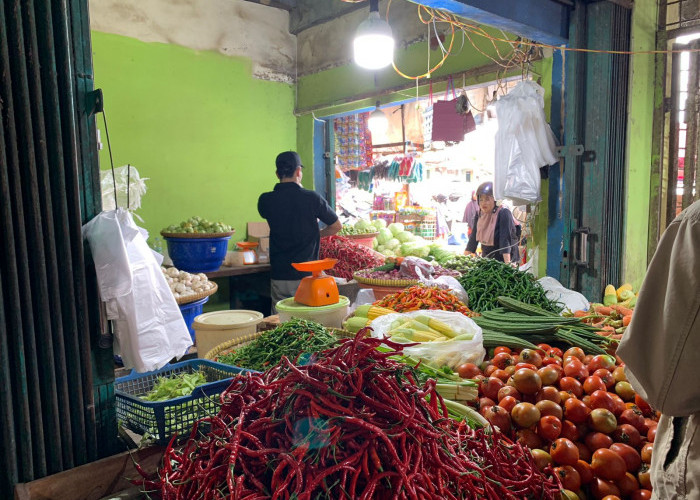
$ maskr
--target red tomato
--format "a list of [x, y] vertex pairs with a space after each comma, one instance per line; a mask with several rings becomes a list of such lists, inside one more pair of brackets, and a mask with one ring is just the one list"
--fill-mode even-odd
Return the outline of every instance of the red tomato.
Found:
[[615, 393], [619, 395], [624, 401], [633, 401], [636, 394], [630, 383], [626, 381], [621, 381], [616, 383], [615, 388]]
[[515, 366], [516, 371], [524, 368], [536, 371], [538, 370], [538, 367], [530, 363], [526, 363], [518, 362]]
[[569, 364], [564, 365], [564, 374], [568, 377], [572, 377], [580, 381], [585, 380], [589, 374], [588, 370], [582, 362], [572, 360]]
[[630, 500], [651, 500], [652, 496], [652, 492], [650, 490], [646, 489], [640, 489], [635, 491], [629, 496]]
[[592, 375], [585, 379], [583, 386], [584, 392], [587, 394], [591, 394], [598, 390], [606, 390], [605, 384], [600, 377], [596, 376], [597, 375]]
[[640, 484], [643, 489], [652, 490], [652, 487], [650, 477], [649, 467], [645, 463], [638, 473], [637, 478]]
[[616, 366], [615, 359], [613, 356], [607, 355], [597, 355], [592, 358], [588, 364], [588, 367], [591, 372], [593, 372], [599, 369], [604, 369], [610, 371], [614, 370]]
[[537, 371], [543, 386], [549, 386], [555, 384], [559, 380], [560, 376], [559, 372], [555, 368], [544, 366]]
[[535, 405], [540, 412], [541, 417], [549, 416], [553, 416], [560, 420], [563, 418], [563, 410], [560, 405], [552, 401], [548, 400], [541, 400], [543, 401], [538, 401]]
[[[603, 369], [598, 369], [593, 372], [592, 375], [597, 376], [602, 380], [606, 387], [606, 389], [609, 389], [615, 385], [615, 380], [613, 376], [610, 371]], [[590, 372], [590, 367], [589, 370]]]
[[466, 378], [471, 379], [476, 376], [481, 374], [481, 370], [475, 364], [471, 363], [464, 363], [457, 368], [458, 375], [462, 378]]
[[579, 459], [579, 450], [573, 442], [565, 438], [559, 438], [553, 442], [550, 448], [550, 454], [556, 464], [563, 465], [575, 465]]
[[615, 431], [617, 427], [617, 422], [613, 413], [606, 409], [602, 408], [595, 408], [590, 414], [587, 421], [590, 427], [595, 430], [602, 433], [609, 434]]
[[651, 463], [652, 453], [653, 447], [653, 443], [647, 442], [642, 446], [641, 453], [641, 458], [644, 463], [649, 464]]
[[587, 354], [582, 361], [587, 366], [593, 358], [594, 356], [590, 354]]
[[576, 424], [580, 424], [585, 422], [590, 412], [590, 410], [583, 402], [575, 398], [571, 398], [566, 400], [564, 404], [565, 412], [564, 411], [565, 418], [571, 421]]
[[538, 350], [548, 353], [552, 348], [549, 344], [543, 343], [538, 343], [537, 346]]
[[641, 412], [642, 411], [631, 409], [625, 409], [621, 414], [617, 421], [621, 424], [626, 424], [631, 425], [637, 429], [641, 433], [639, 434], [648, 432], [645, 421]]
[[505, 410], [510, 414], [515, 406], [520, 402], [513, 397], [511, 396], [505, 396], [499, 401], [498, 406], [499, 406]]
[[562, 427], [561, 436], [575, 442], [578, 441], [581, 436], [575, 424], [569, 420], [562, 420]]
[[559, 391], [560, 397], [560, 404], [564, 404], [566, 400], [571, 399], [569, 398], [577, 399], [575, 395], [568, 391], [562, 391]]
[[550, 352], [543, 357], [542, 364], [544, 366], [556, 364], [557, 365], [561, 365], [562, 363], [562, 359], [558, 356], [555, 355]]
[[563, 359], [563, 351], [560, 349], [556, 347], [552, 347], [552, 348], [550, 351], [550, 353], [558, 357]]
[[512, 421], [521, 428], [528, 428], [536, 424], [541, 417], [540, 413], [536, 406], [530, 403], [523, 402], [516, 405], [511, 412]]
[[650, 405], [637, 394], [636, 393], [634, 400], [635, 404], [637, 405], [644, 415], [645, 417], [649, 417], [653, 415], [653, 411]]
[[519, 355], [519, 359], [521, 363], [530, 363], [538, 368], [542, 366], [542, 357], [536, 350], [528, 349], [523, 349]]
[[573, 466], [579, 474], [581, 480], [581, 484], [584, 485], [588, 484], [592, 481], [594, 477], [592, 469], [590, 465], [586, 461], [579, 459], [577, 464]]
[[552, 415], [548, 415], [541, 418], [537, 425], [536, 431], [539, 436], [548, 441], [553, 441], [561, 435], [562, 425], [560, 419]]
[[495, 377], [489, 377], [486, 381], [481, 383], [479, 389], [480, 393], [484, 396], [492, 400], [496, 401], [498, 397], [498, 391], [504, 386], [504, 382], [500, 379]]
[[622, 457], [626, 464], [628, 472], [635, 473], [640, 469], [642, 462], [641, 458], [638, 452], [632, 447], [623, 443], [615, 443], [610, 446], [610, 449]]
[[526, 447], [532, 450], [537, 449], [541, 449], [543, 446], [543, 440], [533, 431], [529, 429], [520, 429], [516, 433], [517, 442]]
[[576, 440], [575, 444], [579, 450], [579, 459], [587, 462], [591, 462], [590, 461], [592, 457], [592, 453], [584, 443], [577, 441]]
[[622, 366], [617, 366], [612, 372], [615, 379], [615, 382], [623, 381], [627, 381], [627, 378], [624, 372], [624, 367]]
[[607, 435], [600, 432], [593, 432], [586, 435], [584, 439], [586, 446], [593, 452], [599, 449], [607, 449], [614, 443], [611, 437]]
[[639, 484], [635, 476], [631, 473], [627, 472], [623, 478], [616, 483], [616, 484], [620, 490], [621, 495], [626, 497], [630, 495], [635, 491], [639, 489]]
[[585, 354], [583, 350], [579, 347], [570, 347], [564, 354], [564, 359], [568, 356], [572, 356], [578, 358], [581, 362], [585, 358]]
[[590, 489], [592, 494], [595, 499], [600, 500], [609, 495], [614, 495], [619, 496], [620, 492], [618, 487], [613, 483], [611, 481], [607, 481], [597, 477], [596, 476], [590, 484]]
[[626, 463], [622, 457], [610, 449], [601, 448], [595, 451], [592, 456], [591, 465], [595, 475], [600, 478], [612, 481], [618, 481], [624, 476], [627, 471], [627, 467]]
[[559, 478], [564, 489], [567, 489], [572, 491], [576, 491], [580, 489], [582, 483], [581, 478], [579, 474], [576, 469], [572, 466], [563, 466], [554, 468], [554, 472]]
[[580, 382], [573, 377], [565, 376], [559, 382], [560, 389], [571, 393], [579, 399], [583, 394], [583, 388]]
[[478, 401], [477, 407], [480, 411], [485, 409], [496, 404], [496, 402], [490, 398], [485, 397], [481, 397]]
[[647, 439], [650, 443], [654, 443], [656, 435], [657, 428], [658, 427], [654, 426], [650, 428], [649, 429], [647, 435]]
[[558, 405], [561, 403], [561, 396], [560, 391], [557, 390], [556, 387], [550, 386], [545, 386], [537, 393], [536, 397], [536, 401], [540, 401], [547, 400], [551, 401]]
[[521, 400], [522, 396], [515, 387], [506, 385], [499, 389], [497, 396], [498, 401], [502, 400], [505, 396], [510, 396], [517, 400]]
[[619, 496], [615, 495], [607, 495], [601, 500], [621, 500], [621, 498]]
[[513, 376], [513, 382], [516, 388], [520, 393], [528, 395], [535, 394], [542, 388], [542, 383], [541, 379], [535, 370], [525, 369], [518, 369]]
[[511, 350], [509, 347], [503, 346], [499, 346], [494, 349], [494, 355], [501, 354], [499, 353], [504, 353], [511, 354]]
[[632, 426], [628, 424], [620, 424], [615, 430], [612, 435], [613, 439], [618, 442], [626, 444], [634, 448], [638, 448], [641, 444], [641, 438], [640, 434], [638, 430]]
[[613, 409], [613, 413], [614, 413], [616, 417], [620, 416], [625, 409], [627, 409], [625, 404], [623, 400], [617, 394], [613, 393], [609, 393], [611, 396], [615, 404], [615, 408]]
[[511, 420], [509, 412], [501, 406], [495, 405], [497, 406], [492, 406], [486, 409], [483, 415], [492, 425], [499, 428], [501, 432], [508, 433], [511, 428]]
[[505, 369], [505, 367], [509, 366], [514, 364], [514, 358], [508, 353], [502, 352], [495, 355], [491, 361], [491, 365], [492, 364], [496, 366], [500, 369]]
[[490, 377], [494, 377], [499, 379], [505, 383], [506, 382], [507, 382], [510, 377], [509, 373], [507, 371], [500, 369], [496, 369], [491, 373]]
[[489, 364], [489, 365], [484, 368], [483, 371], [484, 375], [488, 377], [492, 377], [491, 376], [498, 368], [494, 365]]
[[532, 454], [536, 467], [541, 471], [542, 471], [548, 466], [552, 465], [553, 462], [551, 456], [545, 451], [540, 449], [534, 448], [536, 449], [530, 449], [530, 453]]
[[616, 408], [616, 404], [611, 395], [611, 394], [604, 390], [594, 391], [591, 395], [591, 409], [603, 408], [609, 410], [612, 414]]

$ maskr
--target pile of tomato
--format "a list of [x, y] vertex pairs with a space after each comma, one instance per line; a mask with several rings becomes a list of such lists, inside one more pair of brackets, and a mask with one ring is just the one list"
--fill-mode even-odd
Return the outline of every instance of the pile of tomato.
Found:
[[562, 481], [564, 498], [575, 500], [589, 498], [610, 500], [623, 499], [641, 500], [652, 498], [649, 468], [659, 415], [637, 395], [627, 380], [620, 359], [610, 355], [586, 355], [578, 346], [565, 350], [539, 343], [538, 350], [525, 349], [517, 353], [506, 347], [496, 347], [491, 358], [480, 366], [466, 364], [459, 367], [460, 377], [476, 379], [479, 383], [478, 410], [490, 423], [531, 449], [536, 464], [542, 470], [552, 470]]

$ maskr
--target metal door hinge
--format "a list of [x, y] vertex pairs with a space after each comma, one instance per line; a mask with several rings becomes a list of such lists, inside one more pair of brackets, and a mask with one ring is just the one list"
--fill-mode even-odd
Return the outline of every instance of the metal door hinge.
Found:
[[584, 153], [584, 149], [583, 145], [577, 144], [579, 145], [570, 145], [558, 146], [556, 149], [557, 154], [559, 157], [563, 157], [571, 155], [572, 156], [579, 156]]
[[323, 158], [326, 159], [330, 159], [331, 157], [331, 153], [329, 152], [324, 152], [323, 154]]
[[94, 115], [103, 112], [104, 108], [103, 94], [101, 89], [96, 89], [86, 94], [87, 104], [87, 109], [88, 115]]

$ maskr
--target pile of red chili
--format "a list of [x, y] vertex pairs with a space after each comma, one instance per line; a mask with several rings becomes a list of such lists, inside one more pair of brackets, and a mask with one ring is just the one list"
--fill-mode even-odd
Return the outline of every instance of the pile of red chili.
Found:
[[338, 262], [333, 269], [327, 271], [327, 274], [341, 278], [351, 280], [355, 272], [360, 270], [373, 268], [381, 265], [385, 262], [381, 255], [369, 248], [347, 238], [335, 236], [321, 238], [320, 249], [320, 259], [324, 259], [329, 258], [338, 259]]
[[387, 352], [377, 351], [382, 340], [362, 337], [365, 331], [327, 351], [316, 363], [296, 367], [285, 358], [273, 369], [263, 374], [239, 375], [223, 395], [220, 414], [198, 421], [182, 450], [168, 446], [158, 478], [142, 482], [144, 486], [157, 491], [163, 499], [365, 499], [381, 498], [412, 499], [550, 499], [559, 498], [559, 481], [539, 471], [528, 451], [497, 432], [474, 430], [449, 418], [432, 379], [421, 386], [416, 385], [412, 369], [388, 358], [400, 352], [398, 343], [383, 342], [392, 349]]
[[430, 287], [422, 285], [416, 285], [403, 289], [399, 292], [388, 295], [374, 303], [374, 305], [391, 309], [399, 313], [418, 310], [442, 310], [458, 312], [470, 317], [476, 315], [467, 306], [456, 297], [451, 291], [437, 287]]

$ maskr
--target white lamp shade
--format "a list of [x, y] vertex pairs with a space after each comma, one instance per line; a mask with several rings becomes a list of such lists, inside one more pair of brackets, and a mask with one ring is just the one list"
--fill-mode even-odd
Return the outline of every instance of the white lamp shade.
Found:
[[391, 28], [388, 23], [380, 18], [378, 12], [370, 12], [369, 18], [361, 23], [357, 31], [354, 41], [354, 60], [360, 66], [367, 69], [381, 69], [391, 64], [393, 60], [393, 55], [395, 42], [394, 41]]
[[380, 135], [386, 132], [388, 128], [388, 120], [386, 116], [383, 112], [377, 109], [371, 113], [368, 120], [368, 127], [374, 136]]

